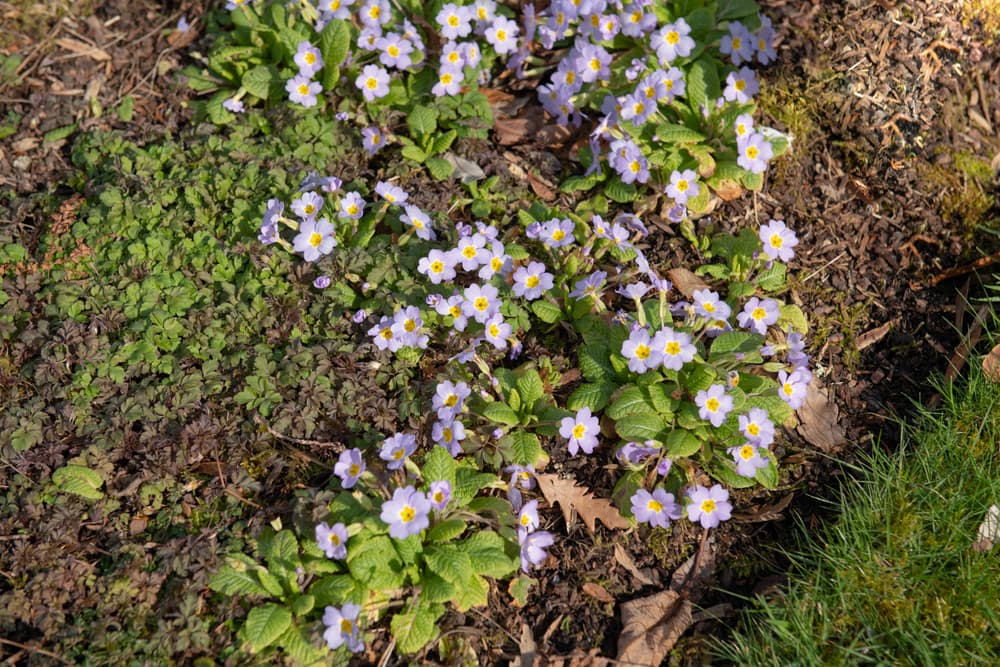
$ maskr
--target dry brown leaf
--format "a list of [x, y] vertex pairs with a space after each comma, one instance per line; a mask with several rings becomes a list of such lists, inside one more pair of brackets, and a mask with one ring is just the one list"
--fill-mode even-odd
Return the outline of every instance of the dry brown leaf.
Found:
[[689, 270], [684, 268], [677, 268], [667, 271], [667, 275], [675, 287], [687, 298], [692, 298], [694, 291], [705, 289], [709, 289], [709, 285], [699, 277]]
[[697, 603], [707, 590], [714, 574], [715, 562], [715, 553], [706, 538], [700, 542], [698, 551], [677, 568], [671, 578], [670, 589]]
[[553, 201], [556, 197], [555, 186], [541, 178], [536, 176], [529, 171], [526, 171], [527, 178], [533, 191], [537, 196], [546, 201]]
[[796, 412], [800, 421], [797, 432], [808, 442], [824, 452], [829, 453], [846, 441], [844, 428], [838, 423], [839, 410], [830, 400], [825, 389], [820, 386], [818, 380], [814, 379], [808, 386], [806, 397], [802, 405]]
[[519, 643], [520, 655], [520, 667], [533, 667], [537, 657], [537, 645], [534, 639], [531, 627], [526, 623], [522, 622], [522, 630]]
[[731, 201], [740, 197], [744, 191], [741, 185], [735, 180], [726, 178], [719, 181], [712, 189], [723, 201]]
[[657, 571], [651, 568], [640, 569], [629, 554], [621, 545], [616, 543], [614, 551], [616, 561], [643, 585], [658, 586], [660, 583]]
[[747, 511], [743, 512], [732, 512], [732, 518], [734, 522], [764, 522], [783, 519], [782, 511], [788, 507], [795, 493], [789, 493], [778, 500], [771, 504], [754, 507]]
[[994, 382], [1000, 382], [1000, 344], [997, 344], [984, 358], [982, 362], [982, 366], [985, 376], [990, 380]]
[[554, 474], [540, 474], [535, 477], [544, 496], [550, 504], [559, 504], [567, 525], [571, 523], [573, 512], [577, 513], [587, 527], [589, 532], [594, 534], [597, 519], [610, 529], [627, 528], [631, 525], [607, 499], [594, 497], [587, 488], [576, 485], [573, 479], [562, 479]]
[[973, 545], [973, 550], [979, 552], [985, 552], [991, 550], [995, 544], [1000, 540], [1000, 508], [996, 505], [992, 505], [989, 509], [983, 523], [979, 526], [977, 540]]
[[886, 335], [894, 324], [896, 320], [891, 320], [875, 328], [865, 332], [858, 336], [855, 340], [855, 346], [856, 350], [860, 351], [876, 343]]
[[70, 38], [60, 38], [55, 41], [59, 46], [79, 56], [89, 57], [97, 61], [108, 61], [112, 58], [107, 52], [100, 48], [82, 41]]
[[601, 602], [608, 603], [614, 603], [615, 599], [604, 587], [599, 584], [592, 582], [585, 582], [582, 587], [583, 592]]
[[666, 590], [651, 596], [630, 601], [622, 605], [622, 619], [623, 629], [618, 642], [617, 663], [640, 667], [657, 667], [692, 622], [692, 604], [687, 600], [681, 598], [674, 590]]

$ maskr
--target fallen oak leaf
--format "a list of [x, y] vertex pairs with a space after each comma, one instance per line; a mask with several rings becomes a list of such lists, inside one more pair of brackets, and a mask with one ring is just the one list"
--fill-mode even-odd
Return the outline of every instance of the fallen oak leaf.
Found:
[[591, 535], [595, 532], [597, 519], [607, 527], [613, 529], [630, 527], [630, 522], [620, 515], [618, 510], [609, 500], [594, 497], [589, 490], [576, 484], [573, 479], [562, 479], [554, 474], [540, 474], [535, 476], [539, 489], [550, 504], [558, 504], [568, 526], [571, 522], [574, 510], [583, 521]]
[[683, 598], [675, 590], [666, 590], [654, 595], [626, 602], [621, 606], [623, 629], [618, 641], [617, 664], [625, 664], [638, 667], [657, 667], [691, 624], [693, 619], [691, 602]]
[[585, 582], [582, 587], [583, 592], [601, 602], [608, 603], [614, 603], [615, 599], [604, 587], [599, 584], [592, 582]]
[[983, 358], [982, 363], [983, 372], [988, 379], [993, 382], [1000, 382], [1000, 344], [998, 344]]
[[825, 390], [815, 378], [808, 386], [805, 399], [800, 408], [796, 412], [800, 422], [797, 431], [804, 439], [824, 452], [829, 453], [846, 442], [845, 430], [839, 423], [839, 411], [837, 407], [829, 398]]
[[690, 270], [682, 268], [675, 268], [667, 271], [668, 277], [676, 288], [687, 298], [692, 298], [694, 291], [699, 290], [710, 289], [709, 285]]

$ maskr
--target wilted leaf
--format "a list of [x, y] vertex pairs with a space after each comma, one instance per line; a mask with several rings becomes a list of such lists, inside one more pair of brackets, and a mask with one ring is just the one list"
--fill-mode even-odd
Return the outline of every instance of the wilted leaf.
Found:
[[640, 569], [626, 550], [619, 544], [615, 544], [614, 552], [616, 561], [643, 585], [655, 586], [659, 585], [659, 578], [655, 569], [650, 568]]
[[534, 639], [530, 625], [526, 623], [522, 622], [522, 630], [519, 643], [520, 655], [520, 659], [519, 663], [521, 667], [533, 667], [537, 651], [537, 645]]
[[985, 552], [991, 550], [996, 542], [1000, 541], [1000, 508], [996, 505], [992, 505], [989, 509], [985, 518], [978, 531], [977, 540], [973, 545], [973, 550], [980, 552]]
[[617, 660], [619, 664], [627, 664], [632, 666], [657, 667], [692, 622], [692, 604], [672, 590], [667, 590], [648, 597], [634, 600], [625, 603], [621, 606], [623, 629], [618, 642]]
[[562, 479], [554, 474], [542, 474], [535, 476], [539, 487], [548, 502], [552, 504], [559, 504], [567, 524], [571, 522], [573, 510], [577, 512], [587, 527], [590, 533], [594, 533], [597, 519], [610, 529], [627, 528], [631, 525], [607, 499], [594, 497], [588, 489], [577, 485], [572, 479]]
[[845, 442], [845, 429], [838, 423], [839, 411], [835, 404], [831, 402], [825, 389], [820, 386], [818, 380], [814, 379], [808, 387], [805, 400], [797, 412], [800, 423], [797, 429], [798, 433], [808, 442], [823, 451], [828, 453]]
[[691, 271], [684, 268], [676, 268], [668, 271], [667, 274], [673, 284], [685, 297], [692, 298], [695, 290], [709, 289], [709, 285]]
[[1000, 382], [1000, 344], [997, 344], [984, 358], [982, 362], [982, 366], [985, 376], [990, 380], [994, 382]]
[[599, 584], [592, 582], [585, 582], [582, 587], [583, 592], [601, 602], [608, 603], [613, 603], [615, 599], [604, 587]]
[[874, 344], [883, 338], [889, 331], [895, 322], [895, 320], [891, 320], [875, 328], [863, 333], [855, 339], [855, 348], [860, 351]]

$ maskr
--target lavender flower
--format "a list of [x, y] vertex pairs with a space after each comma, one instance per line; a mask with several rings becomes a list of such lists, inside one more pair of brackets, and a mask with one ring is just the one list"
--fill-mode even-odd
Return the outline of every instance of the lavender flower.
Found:
[[767, 467], [768, 463], [766, 459], [761, 456], [757, 446], [749, 442], [747, 442], [740, 446], [730, 448], [728, 452], [733, 458], [736, 465], [736, 472], [743, 477], [753, 478], [758, 469]]
[[452, 488], [450, 483], [445, 480], [439, 480], [431, 483], [429, 487], [428, 496], [429, 501], [432, 507], [439, 511], [443, 511], [452, 497]]
[[307, 41], [303, 41], [298, 44], [293, 60], [298, 67], [300, 76], [310, 79], [323, 67], [323, 59], [319, 49], [313, 46]]
[[775, 428], [773, 423], [769, 418], [767, 411], [761, 408], [751, 408], [747, 414], [739, 416], [738, 420], [740, 432], [754, 445], [760, 447], [767, 447], [774, 442]]
[[295, 252], [301, 253], [305, 261], [312, 262], [318, 260], [321, 255], [329, 254], [337, 244], [334, 234], [334, 226], [325, 217], [317, 221], [310, 219], [305, 220], [300, 224], [299, 233], [293, 238], [293, 248]]
[[394, 492], [392, 499], [382, 503], [380, 519], [389, 526], [389, 533], [391, 537], [401, 540], [419, 533], [429, 525], [429, 514], [431, 503], [422, 492], [417, 491], [412, 485], [404, 488], [397, 488]]
[[347, 602], [341, 609], [331, 606], [327, 606], [322, 620], [326, 628], [323, 634], [329, 648], [334, 650], [345, 644], [353, 654], [364, 650], [364, 643], [359, 637], [359, 630], [357, 626], [357, 620], [361, 609], [358, 604]]
[[385, 142], [381, 132], [377, 127], [367, 127], [362, 130], [362, 139], [363, 147], [369, 155], [373, 155], [382, 148]]
[[390, 470], [396, 470], [402, 468], [406, 458], [410, 456], [416, 449], [416, 438], [413, 434], [396, 433], [393, 437], [386, 438], [380, 451], [379, 455], [381, 459], [388, 462], [387, 468]]
[[715, 484], [709, 489], [703, 486], [696, 486], [690, 493], [688, 498], [690, 502], [685, 508], [689, 519], [693, 522], [698, 520], [705, 529], [717, 527], [722, 521], [727, 520], [731, 517], [732, 505], [728, 502], [729, 494], [721, 485]]
[[757, 297], [752, 297], [745, 305], [743, 311], [736, 316], [739, 325], [761, 335], [765, 335], [769, 326], [777, 322], [780, 315], [779, 305], [775, 300], [769, 299], [762, 300]]
[[695, 402], [699, 409], [699, 417], [710, 422], [715, 427], [720, 427], [733, 407], [733, 398], [726, 393], [724, 384], [714, 384], [706, 390], [701, 390], [696, 394]]
[[563, 418], [560, 423], [560, 435], [568, 440], [568, 448], [571, 455], [576, 455], [580, 449], [590, 455], [598, 444], [597, 436], [600, 431], [600, 425], [597, 417], [592, 415], [589, 407], [585, 407], [577, 412], [576, 416]]
[[661, 488], [657, 488], [652, 493], [640, 488], [631, 498], [632, 505], [631, 510], [637, 521], [641, 523], [649, 523], [651, 526], [665, 528], [669, 527], [670, 521], [678, 519], [682, 516], [681, 506], [675, 502], [674, 496]]
[[308, 108], [316, 105], [318, 100], [318, 96], [322, 91], [322, 86], [319, 82], [311, 81], [310, 78], [299, 74], [286, 82], [286, 91], [288, 92], [290, 101], [301, 105]]
[[759, 231], [759, 237], [763, 244], [763, 251], [771, 260], [790, 261], [794, 255], [794, 247], [798, 244], [798, 240], [794, 232], [788, 228], [782, 220], [771, 219], [768, 224], [762, 225]]
[[352, 448], [341, 453], [337, 462], [334, 466], [334, 474], [341, 479], [341, 484], [344, 489], [348, 489], [353, 488], [361, 475], [365, 472], [366, 466], [360, 449], [356, 448]]
[[523, 572], [528, 573], [531, 568], [540, 566], [547, 558], [546, 549], [555, 542], [551, 532], [538, 530], [531, 532], [519, 530], [518, 534], [520, 547], [521, 567]]
[[332, 559], [339, 560], [346, 559], [347, 555], [348, 530], [344, 523], [337, 523], [330, 527], [327, 523], [323, 522], [315, 526], [315, 535], [319, 548], [324, 551], [327, 557]]

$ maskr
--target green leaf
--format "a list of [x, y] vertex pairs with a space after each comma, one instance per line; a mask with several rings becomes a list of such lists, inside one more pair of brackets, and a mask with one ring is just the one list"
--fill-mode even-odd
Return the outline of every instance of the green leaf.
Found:
[[681, 384], [692, 394], [702, 390], [706, 390], [716, 382], [718, 377], [714, 368], [704, 363], [694, 363], [686, 365], [680, 376]]
[[486, 605], [488, 600], [489, 584], [481, 575], [474, 575], [464, 582], [462, 586], [457, 589], [456, 594], [453, 601], [457, 610], [463, 612], [471, 608]]
[[396, 649], [403, 654], [411, 654], [418, 651], [435, 638], [438, 632], [436, 621], [443, 614], [444, 608], [442, 604], [426, 602], [417, 597], [406, 612], [395, 615], [392, 619], [390, 625], [391, 632], [396, 641]]
[[636, 414], [655, 414], [656, 410], [651, 403], [642, 388], [634, 385], [627, 385], [622, 391], [614, 402], [607, 408], [606, 413], [610, 418], [617, 421], [625, 417]]
[[618, 203], [629, 203], [635, 200], [638, 196], [636, 187], [633, 183], [626, 184], [618, 176], [613, 176], [605, 183], [604, 192], [607, 197]]
[[271, 645], [286, 631], [291, 624], [292, 617], [288, 609], [273, 603], [267, 603], [262, 606], [256, 607], [250, 610], [243, 628], [244, 637], [254, 651], [259, 651]]
[[444, 447], [437, 445], [425, 456], [422, 471], [423, 479], [427, 482], [437, 481], [441, 480], [446, 481], [453, 486], [455, 482], [456, 461]]
[[414, 145], [407, 145], [402, 148], [401, 151], [402, 156], [407, 159], [419, 163], [423, 163], [429, 155], [420, 148]]
[[437, 128], [438, 112], [430, 107], [418, 105], [409, 113], [406, 120], [410, 133], [411, 138], [418, 141], [424, 136], [433, 133]]
[[664, 446], [669, 458], [678, 458], [692, 456], [700, 450], [703, 442], [686, 429], [676, 428], [669, 433], [664, 442]]
[[626, 417], [615, 423], [615, 431], [623, 440], [640, 442], [650, 439], [658, 439], [660, 434], [667, 427], [667, 422], [659, 416], [654, 414], [635, 414]]
[[540, 376], [536, 370], [529, 369], [519, 377], [516, 383], [516, 387], [519, 393], [525, 407], [530, 410], [536, 401], [545, 395], [544, 385]]
[[755, 15], [760, 8], [756, 0], [720, 0], [718, 5], [717, 20], [721, 22], [730, 20], [743, 18]]
[[49, 144], [67, 138], [77, 131], [78, 125], [75, 123], [72, 124], [60, 127], [45, 132], [43, 136], [43, 144]]
[[711, 345], [709, 358], [714, 362], [724, 355], [739, 353], [745, 354], [758, 352], [764, 341], [763, 336], [753, 333], [738, 331], [724, 332], [716, 337]]
[[475, 533], [458, 545], [462, 549], [469, 555], [473, 569], [478, 574], [495, 578], [504, 578], [516, 571], [519, 566], [519, 559], [508, 556], [505, 550], [505, 542], [500, 535], [492, 531], [480, 531]]
[[486, 405], [483, 410], [483, 416], [493, 422], [510, 426], [515, 426], [520, 424], [520, 418], [516, 412], [509, 406], [505, 403], [499, 401], [495, 401]]
[[756, 281], [759, 288], [766, 292], [774, 292], [780, 290], [785, 287], [787, 268], [785, 264], [780, 262], [775, 262], [768, 268], [761, 272], [758, 276]]
[[692, 63], [687, 73], [686, 86], [686, 93], [692, 109], [698, 110], [701, 106], [705, 105], [719, 97], [720, 91], [720, 85], [716, 63], [711, 60], [709, 56], [704, 55]]
[[341, 19], [333, 19], [327, 23], [319, 37], [318, 44], [324, 62], [320, 82], [325, 90], [333, 90], [339, 82], [340, 72], [340, 66], [345, 60], [351, 44], [351, 33], [349, 24]]
[[568, 398], [566, 405], [569, 410], [577, 411], [585, 407], [589, 407], [592, 413], [597, 413], [605, 407], [616, 388], [614, 384], [608, 383], [587, 383], [579, 386]]
[[605, 383], [613, 378], [615, 373], [610, 364], [608, 349], [604, 344], [593, 344], [580, 347], [578, 354], [578, 363], [580, 371], [587, 380], [596, 383]]
[[768, 413], [772, 421], [776, 424], [789, 424], [793, 418], [793, 409], [775, 393], [771, 395], [755, 396], [747, 396], [747, 401], [750, 406], [765, 409]]
[[[656, 411], [663, 416], [670, 415], [676, 411], [679, 401], [672, 396], [673, 389], [664, 383], [656, 383], [648, 386], [646, 389], [650, 397], [650, 400]], [[676, 388], [675, 384], [672, 388]]]
[[542, 456], [543, 452], [539, 439], [535, 434], [519, 429], [505, 435], [500, 445], [510, 447], [513, 455], [513, 463], [524, 465], [535, 465]]
[[459, 507], [465, 506], [478, 494], [480, 490], [499, 480], [495, 474], [480, 472], [474, 468], [462, 466], [456, 470], [456, 482], [452, 491], [453, 502]]
[[453, 584], [460, 585], [475, 574], [470, 555], [456, 544], [430, 545], [424, 553], [425, 563], [429, 569]]
[[324, 662], [329, 650], [325, 648], [321, 649], [312, 645], [302, 629], [293, 623], [286, 630], [278, 639], [277, 643], [293, 661], [297, 665], [313, 665]]
[[749, 171], [745, 171], [742, 176], [742, 183], [748, 190], [755, 191], [759, 191], [763, 188], [764, 173], [754, 173]]
[[427, 602], [448, 602], [455, 596], [456, 588], [453, 584], [432, 572], [426, 572], [421, 580], [421, 598]]
[[324, 607], [328, 605], [341, 606], [344, 602], [356, 600], [360, 593], [365, 592], [366, 588], [348, 574], [336, 574], [323, 577], [315, 581], [309, 586], [308, 591], [314, 598], [315, 606]]
[[739, 475], [735, 470], [734, 464], [729, 460], [716, 456], [709, 460], [705, 465], [709, 474], [715, 479], [732, 488], [737, 489], [749, 488], [755, 485], [756, 481], [752, 478], [749, 478]]
[[770, 451], [763, 451], [762, 449], [761, 454], [767, 457], [768, 466], [757, 469], [755, 475], [755, 479], [763, 486], [768, 489], [776, 489], [779, 479], [779, 473], [774, 454]]
[[213, 590], [228, 595], [250, 595], [269, 596], [268, 591], [261, 585], [256, 577], [247, 569], [247, 565], [237, 560], [233, 559], [212, 576], [208, 586]]
[[270, 90], [272, 85], [278, 78], [277, 72], [273, 66], [258, 65], [244, 73], [240, 84], [252, 95], [263, 100], [267, 100], [270, 95]]
[[457, 132], [453, 129], [452, 129], [437, 136], [434, 140], [432, 150], [432, 154], [439, 154], [443, 153], [449, 149], [454, 141], [457, 137]]
[[498, 517], [508, 516], [512, 511], [510, 503], [502, 498], [491, 496], [483, 496], [472, 499], [468, 504], [468, 511], [481, 515], [489, 511]]
[[296, 597], [292, 604], [292, 611], [295, 615], [300, 616], [307, 614], [315, 607], [315, 597], [310, 594], [301, 594]]
[[444, 180], [450, 177], [454, 170], [454, 166], [446, 158], [436, 157], [430, 157], [426, 160], [425, 165], [433, 178], [437, 180]]
[[784, 329], [790, 326], [797, 332], [803, 334], [808, 333], [808, 321], [805, 315], [797, 305], [791, 304], [784, 304], [780, 306], [780, 314], [777, 323], [778, 327]]
[[538, 583], [538, 580], [522, 574], [510, 582], [508, 587], [508, 591], [514, 599], [519, 607], [524, 607], [528, 602], [528, 597], [530, 593], [531, 587]]
[[430, 543], [447, 542], [462, 534], [467, 529], [467, 523], [459, 519], [450, 519], [445, 521], [438, 523], [429, 529], [426, 535], [426, 542]]
[[548, 324], [554, 323], [558, 321], [562, 318], [563, 313], [561, 308], [547, 299], [539, 299], [532, 302], [530, 307], [533, 313], [542, 321]]
[[[513, 261], [522, 261], [530, 258], [529, 252], [523, 247], [517, 244], [510, 244], [505, 246], [506, 253], [510, 256]], [[538, 303], [537, 301], [532, 303]]]
[[396, 551], [390, 538], [384, 535], [378, 535], [365, 540], [348, 550], [347, 565], [353, 578], [368, 585], [372, 589], [390, 591], [401, 588], [404, 581], [404, 575], [402, 571], [402, 565], [399, 555]]
[[569, 176], [559, 186], [560, 191], [567, 193], [571, 193], [579, 191], [588, 191], [605, 180], [606, 177], [604, 173], [595, 172], [587, 176], [577, 175]]
[[677, 124], [664, 123], [656, 126], [656, 134], [661, 142], [674, 144], [679, 143], [700, 143], [706, 141], [706, 136], [683, 125]]
[[90, 500], [99, 500], [105, 496], [100, 489], [104, 482], [100, 474], [86, 466], [74, 465], [67, 465], [54, 471], [52, 475], [52, 481], [60, 491], [77, 495]]
[[279, 598], [283, 596], [284, 590], [279, 579], [266, 568], [260, 567], [255, 572], [256, 576], [262, 587], [266, 589], [271, 596]]

